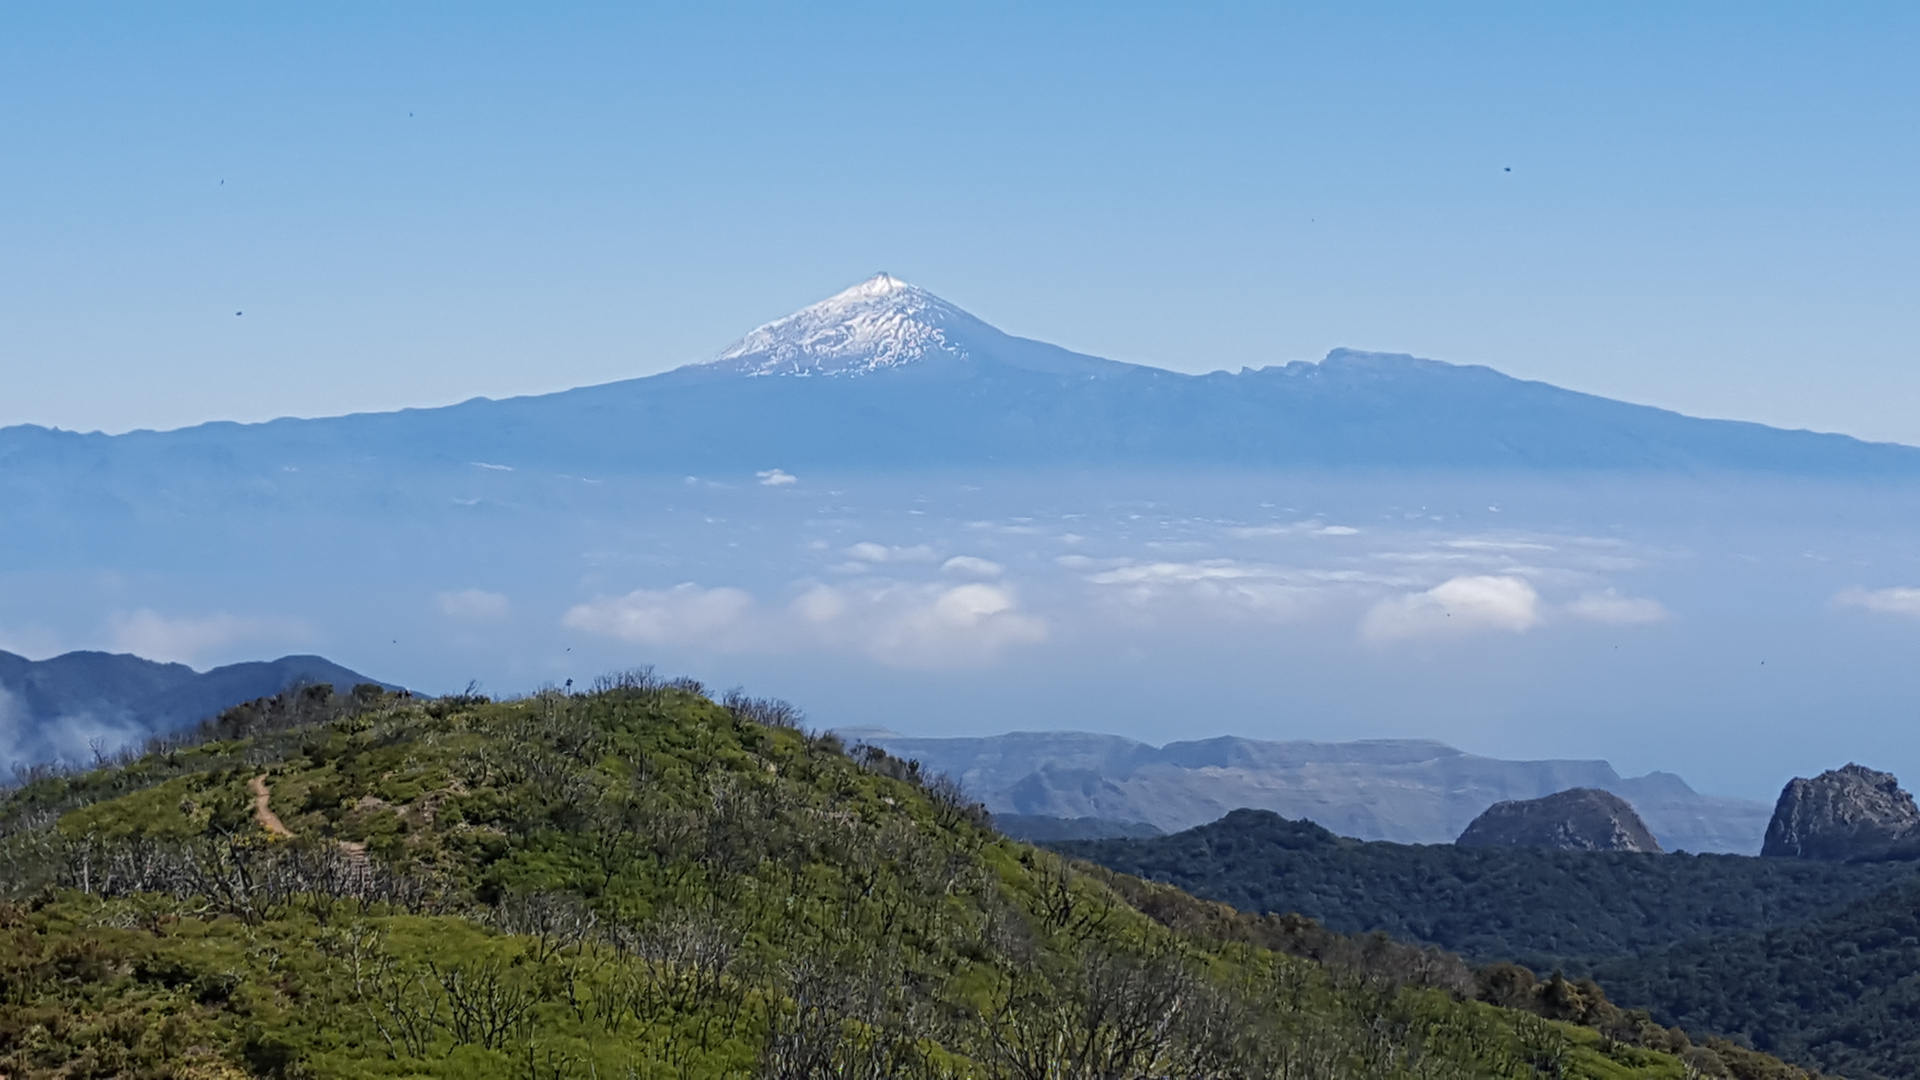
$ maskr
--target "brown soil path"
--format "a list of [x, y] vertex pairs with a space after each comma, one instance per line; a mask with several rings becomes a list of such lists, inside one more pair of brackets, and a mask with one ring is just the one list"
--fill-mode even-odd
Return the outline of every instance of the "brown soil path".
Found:
[[270, 807], [270, 791], [266, 782], [266, 773], [252, 779], [249, 783], [249, 789], [253, 796], [255, 818], [270, 833], [283, 838], [291, 838], [293, 834], [284, 825]]

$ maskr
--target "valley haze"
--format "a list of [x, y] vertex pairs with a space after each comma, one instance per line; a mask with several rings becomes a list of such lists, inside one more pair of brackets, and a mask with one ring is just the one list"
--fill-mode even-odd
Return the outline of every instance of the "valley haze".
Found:
[[794, 698], [826, 725], [908, 728], [912, 737], [1087, 728], [1155, 744], [1229, 734], [1251, 740], [1436, 739], [1491, 758], [1608, 759], [1623, 773], [1679, 772], [1705, 792], [1769, 800], [1784, 780], [1853, 760], [1920, 775], [1908, 714], [1920, 628], [1920, 570], [1908, 543], [1920, 515], [1920, 448], [1684, 416], [1437, 361], [1341, 349], [1322, 360], [1195, 376], [1111, 361], [1008, 335], [930, 293], [883, 274], [748, 335], [710, 361], [639, 379], [533, 397], [394, 412], [102, 435], [20, 426], [0, 430], [0, 488], [11, 526], [0, 539], [0, 646], [31, 656], [100, 647], [200, 666], [297, 650], [420, 689], [524, 690], [643, 663]]

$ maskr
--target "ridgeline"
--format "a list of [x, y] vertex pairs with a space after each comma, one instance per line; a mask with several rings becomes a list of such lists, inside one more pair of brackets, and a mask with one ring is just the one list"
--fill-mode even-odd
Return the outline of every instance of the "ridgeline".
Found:
[[580, 695], [420, 700], [367, 685], [343, 696], [315, 686], [231, 710], [196, 733], [104, 769], [36, 778], [0, 799], [0, 1077], [919, 1077], [1042, 1080], [1209, 1077], [1807, 1077], [1807, 1073], [1718, 1040], [1702, 1043], [1607, 1003], [1596, 987], [1504, 966], [1475, 971], [1441, 950], [1338, 935], [1300, 917], [1256, 917], [1009, 840], [951, 784], [898, 759], [804, 730], [792, 708], [635, 673]]

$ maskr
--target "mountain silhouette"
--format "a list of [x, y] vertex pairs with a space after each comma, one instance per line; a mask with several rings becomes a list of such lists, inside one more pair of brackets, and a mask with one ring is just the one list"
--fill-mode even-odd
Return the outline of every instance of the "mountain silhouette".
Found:
[[0, 650], [0, 781], [10, 766], [59, 760], [84, 761], [94, 750], [114, 749], [151, 735], [183, 729], [239, 703], [274, 694], [295, 685], [327, 683], [343, 691], [375, 681], [319, 656], [299, 655], [264, 661], [237, 663], [198, 672], [184, 664], [158, 662], [127, 654], [79, 650], [37, 662]]
[[16, 482], [31, 474], [97, 481], [103, 473], [143, 475], [176, 485], [188, 474], [221, 484], [298, 468], [357, 462], [391, 470], [480, 464], [582, 475], [708, 473], [776, 468], [888, 471], [949, 467], [1313, 468], [1526, 470], [1734, 470], [1801, 474], [1920, 475], [1920, 449], [1734, 421], [1700, 419], [1509, 377], [1490, 368], [1339, 348], [1320, 361], [1194, 375], [1106, 360], [1007, 334], [924, 290], [884, 274], [754, 331], [712, 360], [647, 377], [538, 396], [474, 401], [438, 408], [249, 424], [212, 423], [174, 431], [84, 435], [29, 426], [0, 429], [0, 468]]

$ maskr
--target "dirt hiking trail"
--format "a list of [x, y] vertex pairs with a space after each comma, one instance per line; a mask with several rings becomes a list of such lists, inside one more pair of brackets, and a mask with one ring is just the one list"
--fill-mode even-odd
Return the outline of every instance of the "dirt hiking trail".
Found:
[[249, 789], [253, 796], [254, 814], [260, 825], [273, 835], [284, 838], [291, 838], [293, 834], [284, 825], [270, 807], [270, 790], [266, 782], [266, 773], [252, 779], [249, 783]]

